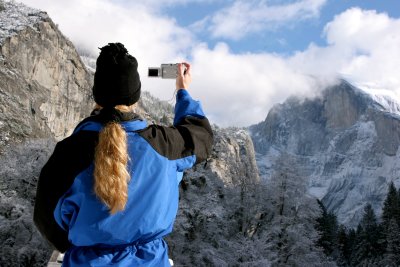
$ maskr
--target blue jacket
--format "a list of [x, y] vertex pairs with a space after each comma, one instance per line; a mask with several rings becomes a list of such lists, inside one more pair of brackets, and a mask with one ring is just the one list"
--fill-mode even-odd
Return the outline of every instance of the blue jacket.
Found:
[[[39, 181], [34, 216], [35, 222], [42, 234], [61, 251], [66, 250], [63, 266], [169, 266], [167, 245], [162, 238], [171, 232], [178, 208], [179, 186], [184, 170], [205, 159], [211, 153], [212, 139], [212, 131], [199, 102], [193, 100], [186, 90], [178, 90], [175, 112], [174, 127], [166, 127], [155, 125], [147, 126], [146, 122], [136, 117], [124, 119], [120, 122], [127, 134], [128, 151], [130, 159], [128, 166], [131, 176], [128, 188], [128, 200], [125, 210], [110, 216], [108, 208], [93, 194], [93, 155], [99, 132], [108, 120], [100, 115], [89, 117], [79, 124], [71, 136], [58, 143], [54, 152], [43, 169]], [[50, 191], [55, 187], [63, 187], [55, 193]]]

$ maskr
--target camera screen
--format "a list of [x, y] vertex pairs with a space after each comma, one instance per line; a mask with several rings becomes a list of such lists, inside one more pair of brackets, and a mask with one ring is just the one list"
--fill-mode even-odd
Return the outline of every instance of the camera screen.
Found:
[[148, 76], [151, 77], [158, 77], [159, 75], [159, 69], [157, 68], [149, 68], [148, 71]]

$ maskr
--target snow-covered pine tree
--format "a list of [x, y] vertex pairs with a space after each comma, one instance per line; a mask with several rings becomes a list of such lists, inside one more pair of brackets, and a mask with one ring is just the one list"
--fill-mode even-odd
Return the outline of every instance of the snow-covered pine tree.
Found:
[[271, 261], [273, 266], [336, 266], [328, 261], [321, 248], [317, 246], [319, 235], [315, 227], [315, 222], [320, 213], [320, 211], [316, 200], [308, 195], [306, 185], [306, 179], [296, 174], [296, 164], [295, 160], [291, 158], [289, 154], [281, 155], [279, 162], [282, 166], [281, 171], [274, 174], [271, 178], [267, 192], [269, 196], [270, 208], [268, 215], [270, 218], [265, 234], [267, 243], [268, 257]]
[[235, 219], [237, 223], [237, 233], [241, 234], [245, 237], [251, 238], [257, 230], [257, 222], [258, 218], [263, 212], [263, 203], [261, 198], [262, 194], [262, 188], [260, 184], [245, 178], [246, 177], [239, 177], [239, 183], [236, 189], [236, 198], [232, 197], [233, 202], [231, 205], [235, 212]]

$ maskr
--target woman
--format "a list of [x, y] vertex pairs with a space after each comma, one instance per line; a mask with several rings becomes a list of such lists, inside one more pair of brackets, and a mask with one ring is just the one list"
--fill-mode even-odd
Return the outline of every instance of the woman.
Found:
[[39, 179], [33, 219], [41, 233], [61, 252], [66, 252], [62, 266], [169, 266], [167, 245], [162, 238], [171, 232], [178, 208], [179, 183], [182, 179], [183, 171], [206, 159], [210, 153], [213, 139], [211, 127], [203, 112], [199, 102], [193, 100], [187, 91], [191, 78], [191, 69], [188, 63], [178, 64], [178, 72], [176, 86], [178, 90], [175, 111], [174, 126], [166, 127], [155, 125], [149, 125], [133, 112], [134, 104], [139, 100], [141, 88], [136, 59], [130, 55], [121, 43], [112, 43], [100, 49], [94, 81], [93, 96], [99, 108], [89, 117], [79, 123], [72, 135], [58, 143], [52, 155], [42, 170]]

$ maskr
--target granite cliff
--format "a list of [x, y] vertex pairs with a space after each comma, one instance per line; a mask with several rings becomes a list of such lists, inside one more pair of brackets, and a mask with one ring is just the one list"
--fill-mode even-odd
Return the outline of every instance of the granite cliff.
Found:
[[336, 85], [325, 89], [320, 96], [310, 99], [303, 99], [291, 98], [282, 104], [273, 107], [264, 121], [249, 128], [251, 133], [257, 155], [261, 175], [267, 180], [273, 172], [281, 168], [277, 160], [282, 153], [289, 153], [297, 162], [297, 174], [308, 178], [308, 190], [310, 194], [322, 200], [328, 209], [338, 215], [340, 222], [352, 227], [356, 226], [361, 218], [364, 205], [370, 203], [379, 215], [390, 182], [394, 181], [397, 187], [400, 183], [400, 163], [399, 159], [400, 131], [400, 121], [399, 104], [387, 95], [368, 93], [342, 80]]
[[0, 101], [2, 112], [0, 119], [2, 129], [0, 138], [5, 144], [9, 142], [22, 141], [27, 137], [44, 137], [50, 134], [58, 140], [67, 135], [76, 122], [90, 111], [90, 93], [91, 75], [85, 67], [71, 42], [63, 36], [56, 26], [45, 13], [22, 6], [12, 2], [3, 2], [4, 10], [0, 13], [2, 23], [1, 27], [4, 34], [1, 38], [1, 60], [0, 65], [2, 77], [0, 83], [2, 96]]

